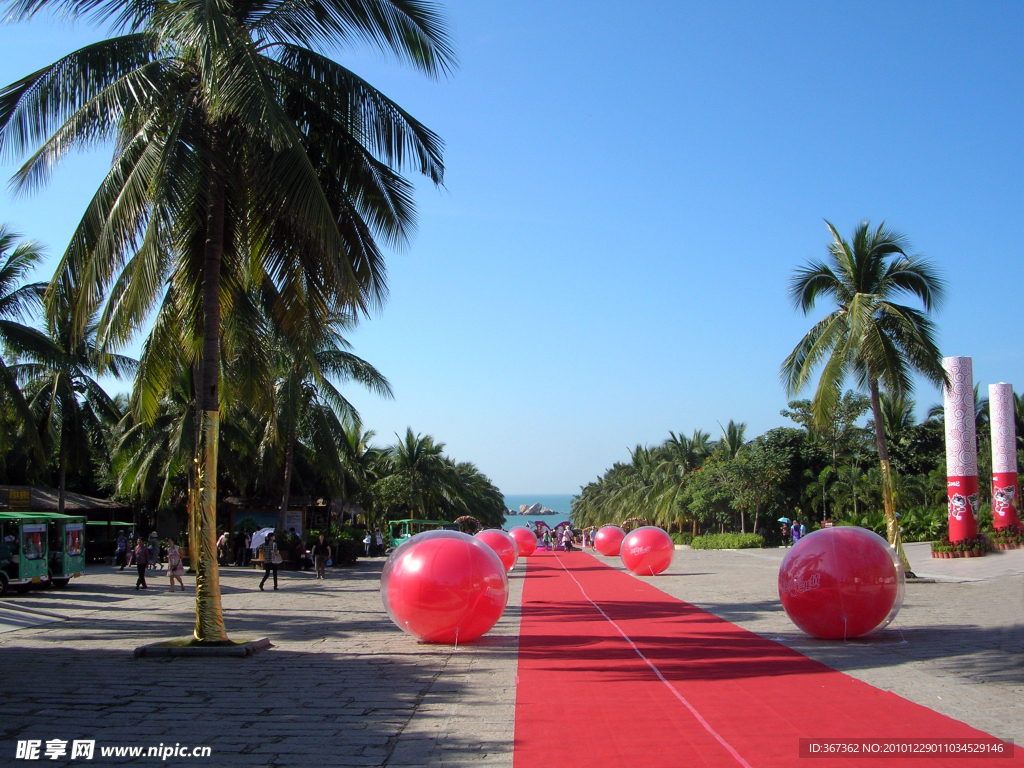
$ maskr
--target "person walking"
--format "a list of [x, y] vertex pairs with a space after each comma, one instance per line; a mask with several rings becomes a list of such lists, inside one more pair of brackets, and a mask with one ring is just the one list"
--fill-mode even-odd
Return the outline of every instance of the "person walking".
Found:
[[225, 565], [228, 550], [229, 536], [228, 532], [224, 530], [216, 542], [218, 564]]
[[124, 570], [128, 563], [128, 540], [123, 530], [119, 530], [116, 542], [115, 563], [120, 565], [120, 570]]
[[542, 540], [545, 551], [550, 551], [552, 541], [551, 534], [549, 530], [545, 529]]
[[271, 573], [273, 573], [274, 591], [278, 590], [278, 566], [281, 561], [281, 557], [278, 552], [277, 544], [274, 540], [274, 534], [270, 532], [261, 548], [263, 555], [264, 576], [259, 585], [259, 590], [264, 591], [264, 585]]
[[159, 537], [155, 529], [150, 532], [148, 539], [148, 547], [150, 551], [150, 567], [155, 570], [158, 570], [160, 559], [160, 548]]
[[168, 539], [167, 556], [167, 570], [170, 582], [170, 592], [174, 593], [174, 584], [176, 578], [181, 586], [181, 591], [185, 592], [182, 576], [185, 570], [180, 553], [174, 539]]
[[793, 520], [790, 531], [791, 533], [792, 542], [794, 545], [800, 540], [801, 536], [801, 527], [799, 523], [795, 520]]
[[365, 549], [365, 555], [368, 559], [370, 557], [372, 542], [372, 535], [368, 530], [367, 533], [363, 540], [363, 542]]
[[146, 570], [149, 563], [149, 550], [142, 538], [138, 538], [134, 553], [134, 560], [137, 568], [138, 576], [135, 588], [136, 590], [148, 588], [146, 583], [145, 576]]
[[375, 528], [375, 541], [378, 555], [384, 554], [384, 540], [383, 535], [379, 528]]
[[316, 578], [321, 580], [325, 578], [325, 570], [327, 562], [331, 557], [331, 547], [326, 543], [325, 535], [321, 533], [318, 538], [317, 542], [313, 544], [313, 552], [316, 574]]

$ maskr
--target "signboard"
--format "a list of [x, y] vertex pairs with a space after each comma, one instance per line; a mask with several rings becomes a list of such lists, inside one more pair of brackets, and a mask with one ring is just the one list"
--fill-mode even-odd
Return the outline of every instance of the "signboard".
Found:
[[80, 531], [84, 529], [84, 524], [80, 522], [75, 523], [68, 523], [64, 526], [66, 531]]
[[0, 489], [0, 510], [31, 510], [31, 492], [29, 487], [5, 487]]
[[302, 537], [303, 533], [303, 522], [304, 514], [302, 510], [289, 510], [285, 515], [285, 531], [289, 533], [293, 527], [297, 536]]

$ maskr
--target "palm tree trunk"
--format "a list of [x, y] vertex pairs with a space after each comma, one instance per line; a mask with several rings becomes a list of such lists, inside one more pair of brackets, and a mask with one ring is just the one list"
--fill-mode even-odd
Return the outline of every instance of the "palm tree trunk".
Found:
[[216, 642], [227, 640], [224, 627], [219, 584], [219, 571], [216, 553], [216, 518], [219, 423], [220, 321], [220, 278], [223, 249], [226, 187], [226, 171], [221, 130], [213, 139], [211, 150], [212, 161], [207, 214], [202, 288], [203, 324], [203, 354], [200, 370], [200, 385], [197, 397], [201, 417], [200, 434], [196, 465], [197, 473], [192, 509], [196, 521], [193, 527], [196, 540], [190, 543], [190, 555], [196, 570], [196, 619], [194, 636], [197, 641]]
[[881, 466], [883, 499], [888, 541], [896, 552], [907, 576], [914, 576], [912, 572], [903, 547], [894, 505], [892, 472], [887, 450], [883, 419], [881, 410], [878, 383], [873, 374], [869, 371], [869, 386], [871, 405], [875, 426], [876, 440]]
[[61, 441], [58, 460], [59, 464], [58, 497], [58, 514], [65, 514], [66, 462], [67, 464], [67, 443], [69, 439], [67, 425], [66, 421], [62, 421], [61, 428]]
[[279, 523], [278, 527], [283, 530], [285, 526], [290, 494], [290, 489], [293, 471], [295, 434], [293, 429], [290, 426], [286, 431], [286, 441], [285, 462], [284, 485], [282, 500], [279, 516]]

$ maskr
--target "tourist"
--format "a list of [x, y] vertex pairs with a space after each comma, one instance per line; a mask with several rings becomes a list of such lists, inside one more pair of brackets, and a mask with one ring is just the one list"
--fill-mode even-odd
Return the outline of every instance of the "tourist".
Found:
[[371, 533], [368, 530], [367, 533], [363, 540], [363, 542], [365, 549], [365, 555], [367, 558], [370, 557], [372, 542], [373, 541]]
[[794, 519], [790, 530], [791, 532], [792, 543], [795, 545], [801, 537], [801, 527], [799, 523]]
[[155, 529], [150, 532], [148, 539], [148, 547], [150, 551], [150, 568], [157, 570], [159, 566], [160, 558], [160, 546], [158, 534]]
[[217, 551], [218, 564], [226, 564], [226, 560], [229, 538], [229, 533], [225, 530], [218, 539], [216, 543]]
[[782, 522], [781, 527], [783, 547], [788, 547], [790, 542], [789, 537], [789, 530], [787, 522]]
[[313, 544], [313, 552], [316, 574], [316, 578], [321, 580], [325, 578], [325, 570], [327, 562], [331, 557], [331, 547], [326, 543], [325, 535], [321, 533], [318, 538], [317, 542]]
[[573, 537], [571, 528], [567, 526], [563, 529], [562, 538], [562, 545], [566, 552], [572, 552], [572, 543]]
[[248, 558], [247, 556], [250, 540], [248, 534], [243, 531], [236, 532], [235, 563], [236, 566], [246, 566]]
[[142, 538], [138, 538], [134, 553], [134, 561], [137, 568], [138, 577], [135, 589], [148, 589], [145, 578], [145, 574], [149, 561], [149, 550]]
[[174, 593], [174, 584], [176, 578], [181, 586], [181, 592], [185, 591], [183, 582], [181, 578], [185, 571], [180, 553], [174, 539], [172, 538], [168, 540], [167, 555], [167, 570], [170, 582], [170, 592]]
[[377, 554], [379, 555], [384, 553], [384, 542], [383, 535], [379, 528], [375, 528], [375, 541], [377, 549]]
[[278, 566], [281, 561], [281, 557], [278, 551], [277, 545], [274, 540], [274, 533], [268, 533], [266, 540], [262, 546], [264, 575], [259, 585], [259, 590], [264, 591], [264, 585], [271, 573], [273, 573], [274, 591], [278, 590]]
[[120, 570], [124, 570], [128, 563], [128, 541], [123, 530], [119, 530], [116, 542], [115, 563], [120, 565]]
[[314, 562], [306, 545], [300, 538], [297, 547], [297, 552], [301, 570], [304, 571], [314, 567]]
[[552, 539], [551, 534], [549, 530], [545, 529], [543, 536], [543, 545], [546, 552], [551, 550]]

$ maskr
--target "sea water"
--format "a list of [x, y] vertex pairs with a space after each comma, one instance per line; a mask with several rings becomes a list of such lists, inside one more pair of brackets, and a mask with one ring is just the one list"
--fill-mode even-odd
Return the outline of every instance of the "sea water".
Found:
[[550, 509], [558, 514], [552, 515], [545, 515], [529, 516], [517, 515], [505, 517], [504, 529], [507, 530], [513, 527], [524, 525], [527, 521], [540, 520], [545, 522], [552, 528], [569, 519], [573, 494], [518, 494], [504, 496], [506, 508], [518, 511], [521, 505], [531, 506], [536, 503], [540, 503], [542, 508]]

